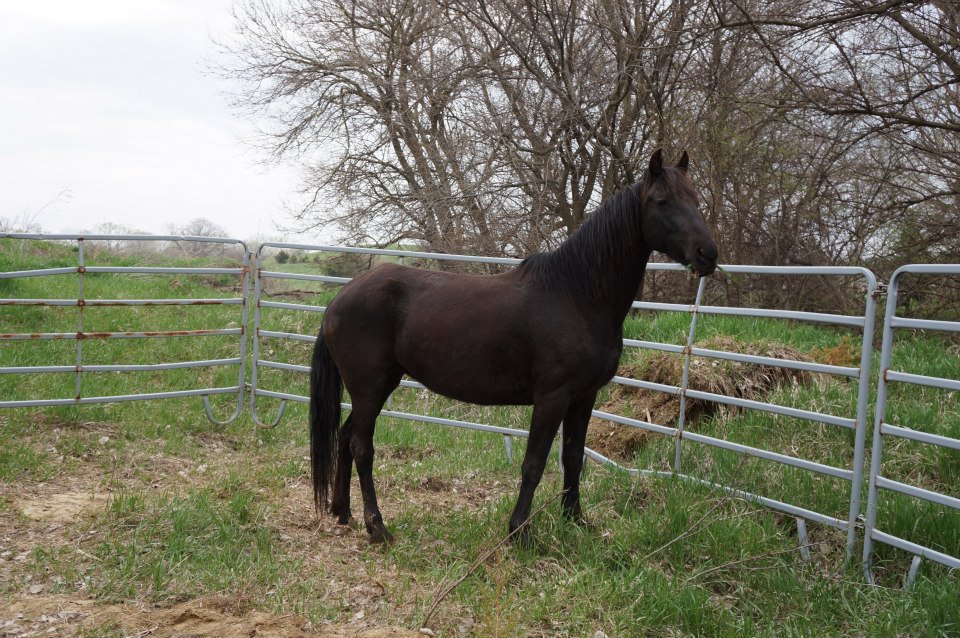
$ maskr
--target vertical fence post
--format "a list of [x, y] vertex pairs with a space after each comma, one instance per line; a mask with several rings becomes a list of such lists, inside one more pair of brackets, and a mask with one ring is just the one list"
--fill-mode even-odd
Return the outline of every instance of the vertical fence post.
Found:
[[84, 256], [84, 242], [82, 237], [77, 240], [78, 250], [78, 310], [76, 352], [75, 393], [75, 400], [81, 399], [82, 386], [81, 388], [83, 340], [82, 336], [84, 331], [84, 301], [85, 297], [84, 284], [85, 263]]
[[692, 347], [695, 342], [695, 335], [698, 319], [698, 313], [702, 300], [703, 291], [706, 283], [706, 278], [700, 277], [695, 299], [691, 314], [691, 320], [684, 356], [683, 370], [680, 391], [680, 403], [675, 446], [674, 473], [679, 475], [681, 464], [681, 457], [686, 405], [687, 398], [686, 394], [688, 386], [690, 362], [692, 357]]
[[254, 298], [253, 302], [254, 312], [253, 347], [250, 396], [249, 403], [251, 415], [255, 423], [264, 428], [271, 428], [276, 426], [282, 417], [286, 407], [286, 400], [282, 401], [277, 413], [271, 421], [267, 422], [262, 420], [258, 414], [256, 405], [260, 351], [261, 311], [262, 278], [261, 274], [263, 258], [261, 245], [258, 249], [253, 263], [254, 277]]
[[221, 421], [216, 419], [213, 414], [208, 395], [203, 395], [202, 399], [205, 412], [208, 419], [213, 424], [222, 426], [230, 424], [238, 418], [243, 408], [243, 395], [245, 387], [246, 371], [246, 349], [248, 330], [248, 322], [250, 299], [251, 255], [245, 243], [240, 243], [243, 251], [241, 281], [242, 300], [240, 325], [241, 331], [239, 353], [238, 389], [236, 405], [233, 414], [225, 420]]
[[893, 318], [895, 314], [898, 292], [898, 279], [895, 273], [890, 282], [887, 293], [877, 388], [871, 462], [868, 484], [868, 501], [864, 529], [864, 539], [862, 560], [865, 577], [872, 585], [874, 581], [871, 566], [873, 546], [873, 531], [876, 524], [877, 510], [877, 483], [882, 457], [882, 440], [881, 427], [886, 414], [887, 393], [888, 389], [886, 374], [891, 365], [893, 338]]
[[860, 511], [865, 453], [865, 436], [867, 425], [870, 388], [870, 377], [873, 349], [873, 337], [875, 328], [877, 280], [871, 271], [864, 271], [867, 278], [867, 288], [865, 296], [864, 321], [861, 349], [861, 356], [859, 370], [854, 453], [851, 481], [850, 503], [848, 514], [847, 541], [845, 551], [845, 559], [847, 563], [851, 561], [856, 550], [857, 536], [856, 526]]

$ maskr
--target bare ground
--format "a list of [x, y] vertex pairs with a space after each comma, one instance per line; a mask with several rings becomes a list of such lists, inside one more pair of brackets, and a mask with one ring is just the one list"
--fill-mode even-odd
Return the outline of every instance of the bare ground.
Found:
[[167, 608], [156, 608], [142, 604], [100, 605], [91, 599], [64, 595], [26, 595], [7, 602], [0, 611], [0, 636], [23, 638], [30, 636], [48, 636], [65, 637], [85, 635], [94, 630], [110, 631], [119, 636], [168, 638], [188, 636], [218, 638], [306, 638], [310, 637], [333, 638], [419, 638], [424, 634], [399, 627], [353, 627], [349, 625], [313, 625], [297, 615], [273, 615], [246, 608], [245, 602], [221, 597], [207, 597], [195, 599]]
[[[212, 440], [209, 452], [216, 457], [205, 470], [203, 460], [187, 460], [139, 450], [128, 450], [128, 460], [108, 464], [96, 453], [63, 467], [47, 482], [0, 483], [0, 582], [0, 637], [113, 635], [120, 636], [222, 636], [231, 638], [243, 636], [381, 638], [425, 635], [393, 624], [398, 619], [416, 619], [418, 605], [434, 596], [436, 583], [420, 583], [403, 573], [387, 551], [371, 553], [363, 525], [339, 526], [331, 516], [315, 516], [309, 482], [305, 475], [289, 480], [285, 487], [264, 497], [272, 503], [263, 523], [276, 530], [284, 554], [300, 558], [304, 577], [322, 570], [329, 582], [321, 596], [337, 602], [348, 622], [312, 625], [299, 616], [270, 614], [262, 609], [263, 601], [254, 596], [241, 599], [206, 596], [157, 608], [143, 596], [108, 605], [90, 598], [81, 584], [45, 581], [26, 565], [41, 551], [65, 552], [71, 564], [81, 573], [97, 569], [92, 547], [98, 537], [97, 518], [113, 497], [110, 487], [149, 492], [188, 489], [225, 473], [232, 464], [257, 463]], [[388, 524], [410, 507], [422, 511], [432, 509], [484, 508], [516, 488], [496, 481], [485, 483], [475, 477], [445, 478], [427, 475], [408, 481], [395, 480], [382, 467], [378, 473], [382, 509]], [[451, 603], [437, 615], [451, 623], [473, 622]], [[105, 423], [102, 435], [94, 422], [82, 426], [95, 437], [115, 435], [113, 427]], [[455, 550], [439, 539], [424, 550], [444, 555]], [[403, 462], [405, 453], [384, 451], [384, 463]], [[136, 469], [143, 454], [148, 454], [151, 472]], [[359, 486], [353, 481], [354, 510], [359, 513]], [[37, 440], [36, 445], [46, 445], [50, 440]]]

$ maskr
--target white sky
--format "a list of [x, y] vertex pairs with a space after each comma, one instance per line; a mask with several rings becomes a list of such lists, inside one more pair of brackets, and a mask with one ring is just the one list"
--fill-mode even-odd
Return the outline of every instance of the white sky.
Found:
[[0, 217], [17, 220], [34, 217], [46, 232], [86, 232], [107, 221], [162, 235], [171, 223], [180, 225], [196, 217], [207, 217], [239, 239], [278, 237], [275, 223], [286, 221], [285, 203], [295, 202], [299, 175], [292, 166], [263, 166], [264, 155], [247, 142], [255, 127], [232, 111], [223, 92], [231, 87], [208, 71], [218, 52], [210, 37], [228, 37], [232, 31], [231, 0], [0, 0], [0, 165]]

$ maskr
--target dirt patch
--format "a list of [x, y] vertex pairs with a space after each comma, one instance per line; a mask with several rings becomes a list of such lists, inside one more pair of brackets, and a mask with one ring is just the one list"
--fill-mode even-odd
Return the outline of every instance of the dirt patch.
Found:
[[214, 597], [196, 599], [168, 608], [159, 609], [137, 605], [96, 605], [92, 600], [62, 596], [27, 596], [5, 605], [0, 613], [0, 636], [18, 636], [39, 635], [64, 637], [90, 634], [91, 630], [112, 628], [124, 636], [167, 638], [191, 636], [199, 638], [302, 638], [311, 637], [334, 638], [412, 638], [422, 636], [418, 632], [398, 627], [367, 627], [344, 625], [313, 625], [298, 615], [275, 615], [259, 611], [238, 609], [233, 599]]
[[421, 478], [419, 483], [421, 487], [428, 491], [436, 492], [447, 491], [451, 489], [451, 485], [439, 478], [434, 476]]
[[[747, 399], [760, 399], [774, 389], [786, 384], [823, 383], [823, 375], [771, 365], [764, 365], [698, 357], [692, 357], [689, 373], [689, 387], [706, 392]], [[680, 412], [680, 399], [675, 395], [617, 384], [611, 387], [610, 399], [600, 406], [600, 410], [675, 428]], [[654, 433], [593, 418], [590, 423], [587, 439], [589, 447], [617, 461], [629, 461]], [[657, 352], [639, 362], [621, 366], [617, 375], [667, 385], [679, 386], [682, 381], [683, 357], [675, 354]], [[769, 343], [743, 343], [729, 337], [716, 337], [697, 345], [702, 348], [751, 355], [811, 362], [814, 358], [791, 347]], [[685, 405], [685, 426], [694, 425], [698, 419], [717, 414], [732, 415], [738, 408], [708, 401], [688, 398]]]
[[422, 447], [416, 446], [394, 446], [386, 445], [377, 448], [376, 454], [379, 460], [405, 460], [421, 461], [427, 458], [439, 456], [439, 451], [432, 446], [428, 445]]
[[29, 519], [37, 521], [68, 522], [74, 522], [94, 515], [105, 507], [109, 500], [109, 496], [104, 493], [80, 492], [63, 492], [48, 494], [38, 495], [28, 499], [19, 499], [15, 501], [15, 505], [20, 512]]

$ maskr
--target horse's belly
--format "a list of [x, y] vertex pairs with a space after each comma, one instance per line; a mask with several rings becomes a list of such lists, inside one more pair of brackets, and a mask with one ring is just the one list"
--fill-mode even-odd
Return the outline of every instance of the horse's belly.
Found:
[[436, 393], [455, 400], [482, 405], [529, 405], [533, 403], [533, 398], [531, 393], [520, 388], [512, 387], [498, 382], [492, 383], [479, 379], [469, 383], [460, 383], [452, 382], [448, 379], [433, 379], [426, 381], [417, 379], [430, 390]]
[[502, 353], [493, 352], [484, 355], [463, 347], [438, 348], [436, 341], [426, 342], [398, 356], [403, 369], [410, 376], [434, 392], [456, 400], [485, 405], [521, 405], [533, 403], [532, 389], [528, 371], [519, 361]]

